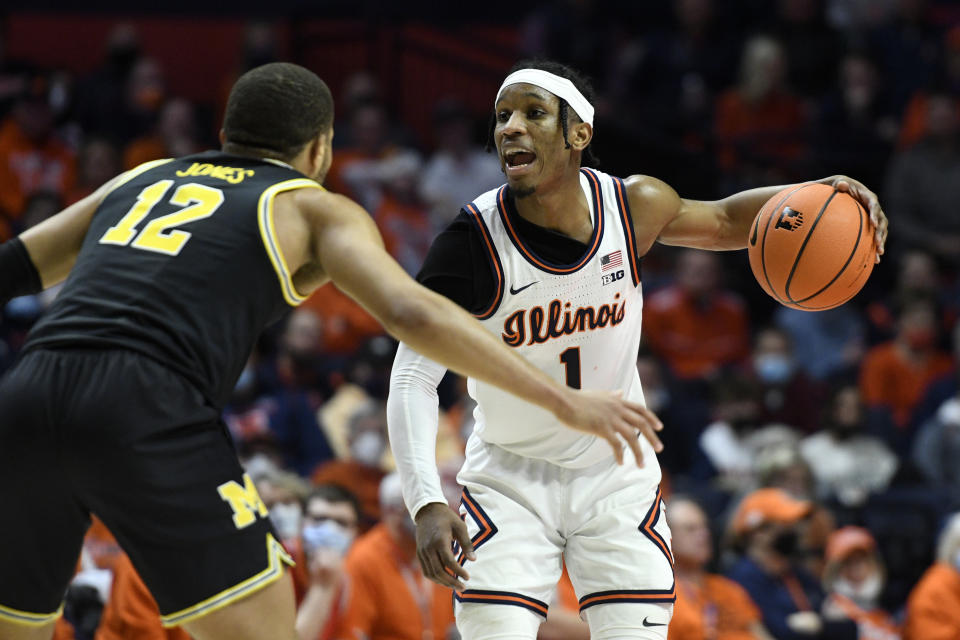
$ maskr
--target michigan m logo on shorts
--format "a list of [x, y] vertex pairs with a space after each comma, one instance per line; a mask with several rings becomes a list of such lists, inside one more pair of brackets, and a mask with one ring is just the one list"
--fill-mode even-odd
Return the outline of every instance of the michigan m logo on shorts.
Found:
[[233, 518], [235, 526], [240, 529], [252, 524], [256, 521], [258, 513], [262, 518], [268, 516], [268, 509], [261, 499], [252, 480], [247, 473], [243, 473], [244, 486], [232, 480], [218, 486], [217, 490], [222, 499], [229, 504], [234, 513]]

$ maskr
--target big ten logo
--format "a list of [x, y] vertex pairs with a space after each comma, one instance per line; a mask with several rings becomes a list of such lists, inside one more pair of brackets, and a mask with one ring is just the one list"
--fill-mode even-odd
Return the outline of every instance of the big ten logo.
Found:
[[233, 511], [233, 519], [235, 526], [239, 529], [246, 527], [254, 523], [258, 517], [268, 517], [268, 509], [260, 497], [252, 480], [248, 474], [244, 473], [243, 478], [244, 484], [242, 485], [233, 480], [229, 481], [218, 486], [217, 490], [221, 498], [228, 503]]
[[620, 270], [613, 273], [602, 275], [602, 286], [621, 280], [625, 275], [625, 270]]

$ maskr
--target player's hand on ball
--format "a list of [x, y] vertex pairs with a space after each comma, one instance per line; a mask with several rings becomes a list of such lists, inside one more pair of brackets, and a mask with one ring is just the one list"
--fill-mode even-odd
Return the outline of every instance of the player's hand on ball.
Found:
[[623, 464], [623, 443], [625, 442], [632, 450], [638, 466], [643, 466], [643, 456], [637, 434], [641, 433], [659, 454], [664, 446], [656, 434], [663, 429], [662, 423], [653, 412], [642, 405], [623, 399], [621, 392], [595, 391], [572, 391], [575, 395], [573, 399], [573, 410], [566, 414], [557, 416], [565, 423], [574, 429], [596, 435], [608, 441], [613, 449], [618, 464]]
[[469, 574], [457, 561], [452, 549], [452, 544], [455, 539], [464, 551], [468, 560], [475, 560], [472, 543], [465, 524], [456, 513], [445, 504], [439, 503], [430, 503], [419, 510], [415, 517], [417, 554], [423, 574], [432, 581], [455, 590], [462, 590], [466, 587], [460, 579], [469, 580]]
[[880, 257], [884, 252], [885, 241], [887, 237], [888, 221], [880, 205], [877, 195], [859, 181], [846, 176], [839, 175], [827, 178], [819, 182], [835, 187], [839, 191], [848, 193], [862, 204], [867, 211], [875, 233], [875, 240], [877, 248], [876, 262], [879, 263]]

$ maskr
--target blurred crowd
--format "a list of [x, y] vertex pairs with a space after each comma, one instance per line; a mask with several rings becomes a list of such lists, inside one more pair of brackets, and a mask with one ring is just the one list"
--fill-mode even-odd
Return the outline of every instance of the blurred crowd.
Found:
[[[572, 64], [592, 77], [598, 90], [595, 148], [606, 172], [655, 174], [689, 197], [714, 198], [744, 188], [848, 173], [877, 191], [891, 224], [887, 252], [862, 293], [843, 307], [813, 314], [779, 307], [754, 283], [744, 252], [720, 254], [655, 247], [643, 261], [644, 339], [637, 363], [648, 405], [666, 424], [661, 462], [675, 557], [678, 599], [670, 639], [771, 638], [960, 639], [960, 336], [960, 11], [954, 3], [917, 0], [679, 0], [625, 5], [569, 0], [533, 9], [516, 24], [517, 58], [539, 54]], [[387, 440], [384, 408], [395, 344], [369, 315], [330, 285], [262, 336], [223, 415], [284, 543], [299, 562], [295, 573], [301, 638], [454, 638], [450, 592], [421, 578], [413, 551], [412, 522], [403, 507]], [[267, 23], [248, 27], [238, 69], [224, 69], [220, 103], [198, 104], [171, 93], [163, 66], [142, 46], [135, 27], [119, 23], [110, 34], [100, 67], [81, 77], [8, 56], [0, 32], [0, 241], [37, 224], [118, 173], [145, 161], [213, 148], [226, 91], [240, 72], [277, 58], [277, 32]], [[453, 94], [432, 106], [433, 132], [423, 141], [393, 115], [394, 102], [368, 73], [349, 79], [337, 98], [335, 159], [325, 186], [358, 200], [374, 216], [390, 253], [415, 275], [433, 238], [469, 200], [504, 181], [495, 156], [484, 151], [490, 105], [467, 104]], [[96, 522], [88, 537], [57, 638], [187, 638], [183, 631], [160, 628], [155, 605], [108, 531]], [[451, 506], [460, 500], [455, 478], [474, 409], [463, 380], [449, 374], [441, 386], [439, 465]], [[57, 292], [13, 300], [0, 314], [0, 372], [14, 359], [27, 331]], [[587, 638], [570, 582], [562, 580], [541, 638]]]

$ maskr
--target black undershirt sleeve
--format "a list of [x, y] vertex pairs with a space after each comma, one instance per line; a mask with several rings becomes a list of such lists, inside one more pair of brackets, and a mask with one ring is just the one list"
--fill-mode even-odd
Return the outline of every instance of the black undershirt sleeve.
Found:
[[[484, 241], [479, 231], [467, 213], [462, 210], [451, 223], [434, 241], [416, 279], [424, 286], [446, 297], [471, 313], [481, 313], [489, 306], [496, 293], [496, 281]], [[536, 225], [509, 211], [510, 219], [528, 247], [539, 256], [555, 264], [571, 264], [579, 260], [587, 250], [587, 245], [557, 232]], [[512, 283], [506, 282], [503, 287], [509, 287]]]
[[26, 249], [21, 240], [17, 237], [0, 245], [0, 310], [11, 299], [19, 296], [39, 293], [42, 289], [41, 278]]

